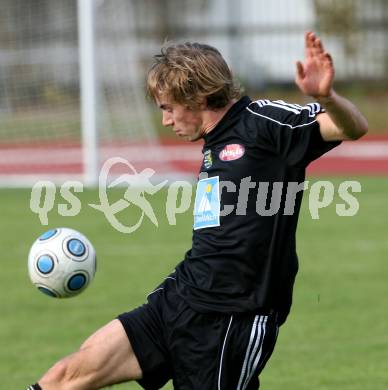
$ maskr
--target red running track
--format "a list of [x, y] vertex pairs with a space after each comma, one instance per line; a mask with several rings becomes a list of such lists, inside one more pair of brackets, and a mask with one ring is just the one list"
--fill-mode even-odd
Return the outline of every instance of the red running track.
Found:
[[[41, 175], [65, 175], [71, 177], [75, 175], [81, 175], [83, 170], [82, 154], [80, 146], [74, 143], [56, 144], [55, 143], [42, 145], [0, 145], [0, 177], [5, 180], [9, 177], [17, 177], [18, 175], [39, 177]], [[189, 176], [197, 175], [202, 158], [202, 143], [186, 143], [178, 141], [168, 141], [161, 145], [129, 144], [118, 143], [102, 146], [100, 158], [102, 163], [111, 157], [122, 157], [128, 161], [139, 171], [147, 167], [153, 168], [157, 173], [162, 175], [168, 172]], [[344, 142], [339, 146], [311, 164], [308, 169], [308, 174], [315, 175], [388, 175], [388, 136], [380, 136], [378, 137], [366, 137], [355, 142]], [[120, 167], [116, 167], [117, 172], [120, 173]]]
[[312, 163], [310, 165], [308, 169], [308, 173], [316, 175], [345, 175], [349, 174], [370, 175], [388, 175], [388, 136], [378, 136], [373, 137], [365, 137], [355, 142], [347, 141]]

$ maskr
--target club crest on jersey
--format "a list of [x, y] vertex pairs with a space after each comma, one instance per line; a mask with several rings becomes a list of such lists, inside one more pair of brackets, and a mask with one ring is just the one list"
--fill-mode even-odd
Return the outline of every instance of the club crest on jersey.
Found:
[[204, 164], [205, 169], [209, 169], [212, 165], [213, 163], [211, 151], [210, 149], [209, 149], [204, 152], [203, 166]]
[[202, 179], [198, 181], [195, 200], [194, 211], [194, 230], [211, 227], [220, 226], [220, 206], [219, 183], [219, 176]]
[[223, 161], [231, 161], [236, 160], [242, 157], [245, 153], [245, 149], [243, 145], [237, 144], [229, 144], [228, 146], [227, 144], [219, 154], [219, 159]]

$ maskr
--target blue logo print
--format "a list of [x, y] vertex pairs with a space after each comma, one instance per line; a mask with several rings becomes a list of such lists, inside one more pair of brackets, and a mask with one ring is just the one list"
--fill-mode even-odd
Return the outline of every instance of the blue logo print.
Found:
[[219, 176], [202, 179], [198, 181], [195, 200], [194, 213], [194, 230], [210, 227], [220, 226], [220, 207], [219, 184]]

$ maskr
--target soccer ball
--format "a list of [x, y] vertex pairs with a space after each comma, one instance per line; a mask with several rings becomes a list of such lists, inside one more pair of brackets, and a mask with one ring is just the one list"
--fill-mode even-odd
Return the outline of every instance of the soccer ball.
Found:
[[94, 247], [84, 235], [75, 230], [67, 228], [58, 228], [49, 230], [40, 236], [33, 244], [30, 250], [28, 258], [28, 268], [29, 276], [33, 284], [42, 292], [52, 297], [60, 298], [71, 297], [76, 295], [83, 291], [90, 283], [94, 277], [96, 269], [96, 256]]

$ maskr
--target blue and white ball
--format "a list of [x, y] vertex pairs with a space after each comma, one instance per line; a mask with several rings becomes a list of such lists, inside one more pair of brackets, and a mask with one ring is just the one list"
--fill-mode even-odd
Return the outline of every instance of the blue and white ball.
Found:
[[88, 239], [82, 234], [75, 230], [67, 228], [57, 228], [49, 230], [40, 236], [33, 244], [30, 250], [28, 260], [28, 268], [29, 276], [33, 284], [42, 292], [52, 297], [60, 298], [71, 297], [76, 295], [83, 291], [89, 285], [93, 279], [96, 271], [96, 255], [94, 247]]

